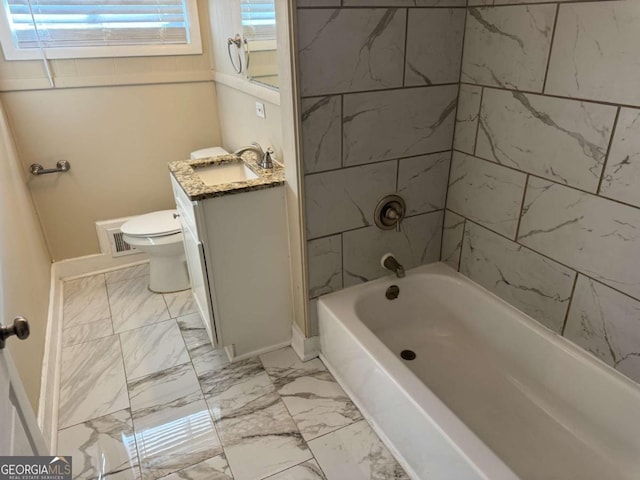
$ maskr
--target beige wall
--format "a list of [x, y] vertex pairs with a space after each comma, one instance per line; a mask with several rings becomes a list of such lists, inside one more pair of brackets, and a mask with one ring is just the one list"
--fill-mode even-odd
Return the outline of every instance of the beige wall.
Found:
[[31, 336], [23, 342], [12, 338], [8, 343], [8, 348], [16, 364], [26, 391], [35, 411], [37, 411], [48, 307], [50, 280], [50, 260], [35, 210], [26, 183], [23, 171], [15, 153], [12, 140], [2, 107], [0, 102], [0, 193], [0, 321], [8, 325], [16, 315], [22, 315], [28, 318], [31, 326]]
[[29, 178], [29, 185], [42, 221], [54, 260], [98, 253], [94, 221], [145, 213], [174, 206], [166, 164], [172, 160], [188, 158], [189, 151], [220, 143], [214, 86], [211, 82], [195, 83], [13, 92], [4, 93], [2, 97], [15, 132], [20, 157], [25, 171], [34, 161], [50, 167], [60, 159], [67, 159], [72, 165], [68, 173]]
[[99, 253], [94, 222], [174, 207], [166, 165], [170, 161], [188, 157], [189, 151], [221, 143], [215, 87], [213, 81], [210, 25], [207, 0], [197, 0], [203, 48], [202, 55], [56, 60], [50, 62], [56, 88], [50, 88], [42, 61], [6, 61], [0, 57], [0, 90], [16, 139], [18, 149], [25, 171], [34, 161], [50, 168], [60, 159], [67, 159], [73, 166], [67, 174], [29, 179], [28, 183], [43, 224], [45, 234], [54, 260]]
[[[218, 97], [218, 105], [220, 117], [220, 126], [223, 145], [226, 149], [231, 151], [251, 142], [256, 141], [265, 148], [270, 145], [276, 153], [276, 158], [282, 161], [282, 131], [280, 111], [280, 106], [265, 101], [257, 97], [216, 82]], [[255, 112], [255, 104], [257, 100], [265, 104], [266, 119], [258, 118]]]

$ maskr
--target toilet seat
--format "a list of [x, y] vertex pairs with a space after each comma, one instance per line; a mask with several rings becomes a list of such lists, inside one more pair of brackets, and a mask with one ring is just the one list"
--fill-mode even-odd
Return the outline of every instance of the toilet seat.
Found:
[[124, 241], [134, 247], [154, 246], [158, 246], [183, 243], [183, 235], [181, 231], [173, 234], [158, 236], [133, 236], [125, 234], [123, 237]]
[[122, 233], [130, 237], [137, 237], [142, 239], [147, 238], [165, 237], [181, 233], [180, 221], [174, 216], [178, 212], [175, 210], [165, 210], [150, 213], [138, 216], [124, 223], [121, 227]]

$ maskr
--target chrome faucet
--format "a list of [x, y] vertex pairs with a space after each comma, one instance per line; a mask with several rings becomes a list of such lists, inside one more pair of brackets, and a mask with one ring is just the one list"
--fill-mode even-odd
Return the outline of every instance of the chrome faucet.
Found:
[[405, 277], [405, 272], [404, 267], [400, 264], [392, 253], [386, 253], [381, 259], [381, 263], [382, 267], [391, 271], [395, 273], [398, 278], [402, 278]]
[[240, 156], [243, 153], [247, 151], [253, 151], [258, 157], [257, 163], [261, 168], [265, 169], [269, 169], [273, 168], [272, 157], [274, 151], [269, 147], [265, 152], [262, 148], [257, 142], [252, 142], [251, 144], [246, 146], [242, 147], [234, 152], [234, 155]]

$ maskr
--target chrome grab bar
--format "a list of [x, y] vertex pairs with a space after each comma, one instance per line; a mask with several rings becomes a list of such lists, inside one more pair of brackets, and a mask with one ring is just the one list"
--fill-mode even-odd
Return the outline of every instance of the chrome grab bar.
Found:
[[53, 173], [65, 172], [69, 171], [71, 167], [69, 162], [65, 160], [61, 160], [56, 163], [56, 168], [45, 169], [41, 164], [35, 163], [30, 166], [30, 173], [35, 176]]

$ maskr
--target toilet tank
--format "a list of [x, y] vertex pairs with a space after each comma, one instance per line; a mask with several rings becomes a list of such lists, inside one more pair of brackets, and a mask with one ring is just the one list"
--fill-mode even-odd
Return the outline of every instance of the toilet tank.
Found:
[[202, 149], [191, 152], [190, 157], [192, 160], [201, 158], [205, 158], [228, 154], [226, 150], [221, 147], [210, 147]]

